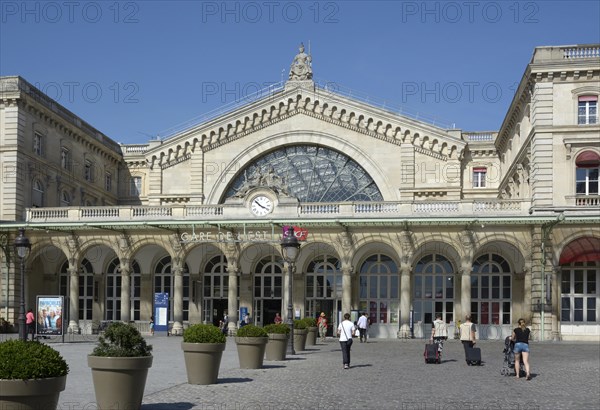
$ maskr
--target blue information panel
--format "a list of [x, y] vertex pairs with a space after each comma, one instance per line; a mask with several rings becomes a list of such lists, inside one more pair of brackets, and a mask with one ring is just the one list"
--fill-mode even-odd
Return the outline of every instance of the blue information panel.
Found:
[[154, 321], [155, 331], [161, 331], [168, 332], [168, 321], [169, 293], [155, 293], [154, 300]]

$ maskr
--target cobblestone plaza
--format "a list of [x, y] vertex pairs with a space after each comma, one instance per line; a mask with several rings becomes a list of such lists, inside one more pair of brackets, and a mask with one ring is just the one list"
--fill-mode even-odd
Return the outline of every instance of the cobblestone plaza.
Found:
[[[533, 379], [529, 381], [500, 375], [503, 364], [503, 342], [496, 340], [480, 341], [484, 363], [481, 367], [466, 366], [462, 345], [456, 339], [446, 342], [442, 364], [426, 365], [423, 360], [424, 339], [403, 340], [371, 339], [368, 344], [355, 343], [352, 348], [351, 369], [343, 370], [338, 340], [329, 338], [326, 343], [309, 347], [283, 362], [265, 361], [262, 370], [240, 369], [234, 339], [228, 338], [217, 384], [204, 386], [187, 384], [180, 337], [157, 336], [148, 339], [154, 348], [154, 363], [149, 372], [142, 410], [202, 409], [207, 410], [312, 409], [419, 409], [595, 409], [600, 401], [600, 347], [595, 343], [573, 342], [532, 343], [530, 360]], [[59, 399], [59, 410], [96, 410], [91, 374], [86, 358], [94, 346], [95, 336], [76, 336], [72, 343], [49, 341], [68, 361], [70, 368], [66, 389]]]

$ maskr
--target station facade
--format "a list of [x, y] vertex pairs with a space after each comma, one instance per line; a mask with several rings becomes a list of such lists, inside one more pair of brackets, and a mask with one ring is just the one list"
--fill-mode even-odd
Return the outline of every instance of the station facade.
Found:
[[[68, 331], [90, 333], [105, 319], [149, 323], [155, 293], [168, 293], [168, 321], [175, 334], [194, 322], [218, 323], [226, 311], [234, 331], [242, 308], [258, 326], [272, 322], [277, 311], [285, 318], [291, 295], [294, 317], [314, 317], [324, 311], [335, 327], [341, 312], [366, 311], [372, 322], [371, 337], [424, 337], [437, 312], [452, 325], [469, 313], [479, 326], [479, 338], [505, 338], [520, 317], [526, 319], [537, 340], [600, 340], [600, 196], [598, 190], [600, 163], [600, 130], [597, 107], [600, 90], [600, 45], [536, 47], [499, 131], [471, 132], [429, 123], [324, 86], [313, 79], [311, 59], [302, 48], [294, 58], [288, 80], [255, 99], [225, 109], [169, 137], [142, 144], [118, 144], [19, 77], [2, 77], [0, 91], [0, 155], [1, 161], [0, 214], [2, 242], [0, 316], [16, 324], [20, 299], [20, 269], [11, 246], [22, 227], [33, 246], [25, 262], [25, 305], [33, 308], [37, 295], [62, 295], [69, 301], [63, 315]], [[298, 257], [290, 266], [283, 258], [280, 244], [285, 226], [295, 226], [302, 245]]]

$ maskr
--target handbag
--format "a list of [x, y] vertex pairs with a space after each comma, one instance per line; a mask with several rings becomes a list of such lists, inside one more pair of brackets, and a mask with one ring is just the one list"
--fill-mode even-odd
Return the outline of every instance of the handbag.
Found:
[[360, 337], [360, 330], [358, 329], [356, 329], [354, 333], [354, 337]]

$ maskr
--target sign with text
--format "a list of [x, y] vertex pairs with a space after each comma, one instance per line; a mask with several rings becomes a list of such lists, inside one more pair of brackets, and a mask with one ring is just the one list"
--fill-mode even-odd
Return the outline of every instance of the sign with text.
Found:
[[[306, 241], [308, 236], [308, 229], [299, 227], [297, 226], [293, 226], [293, 230], [294, 234], [298, 240], [299, 241]], [[289, 230], [289, 226], [288, 225], [284, 226], [283, 225], [282, 231], [283, 237], [287, 237]]]

